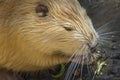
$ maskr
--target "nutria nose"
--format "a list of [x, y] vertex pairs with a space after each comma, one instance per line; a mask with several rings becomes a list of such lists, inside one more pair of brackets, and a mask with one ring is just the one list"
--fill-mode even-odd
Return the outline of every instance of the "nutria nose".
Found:
[[98, 42], [95, 46], [90, 48], [91, 53], [93, 53], [97, 52], [96, 46], [97, 48], [98, 44]]
[[91, 53], [95, 53], [97, 51], [96, 48], [97, 47], [93, 47], [90, 49]]

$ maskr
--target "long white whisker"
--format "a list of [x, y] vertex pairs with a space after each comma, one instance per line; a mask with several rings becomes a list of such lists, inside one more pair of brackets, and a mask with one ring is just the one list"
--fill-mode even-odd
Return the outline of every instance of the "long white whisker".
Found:
[[112, 38], [106, 37], [100, 37], [100, 39], [105, 40], [112, 40]]
[[[80, 61], [78, 56], [76, 54], [77, 59], [76, 60], [78, 64], [76, 68], [77, 70], [79, 67], [79, 63]], [[75, 74], [72, 79], [73, 80], [74, 80], [75, 76]]]
[[[78, 60], [77, 62], [76, 60], [77, 63], [74, 63], [72, 62], [69, 67], [66, 74], [65, 79], [66, 80], [70, 80], [70, 79], [72, 75], [73, 70], [74, 71], [77, 66]], [[74, 53], [74, 55], [78, 53], [79, 51], [79, 47]], [[73, 57], [76, 58], [76, 56]]]
[[108, 22], [100, 27], [96, 30], [98, 33], [102, 31], [100, 30], [106, 29], [104, 28], [112, 22], [114, 21], [109, 21], [111, 22]]
[[102, 43], [100, 42], [105, 43], [109, 43], [113, 40], [111, 39], [107, 38], [109, 39], [105, 38], [100, 38], [99, 43]]
[[82, 63], [80, 76], [82, 78], [83, 67], [84, 61], [84, 56], [82, 56]]
[[74, 52], [73, 55], [69, 58], [68, 63], [65, 63], [65, 66], [74, 58], [75, 54]]
[[96, 79], [95, 78], [96, 73], [95, 75], [94, 73], [92, 80]]
[[107, 32], [99, 34], [100, 36], [109, 35], [115, 34], [119, 32], [120, 31], [110, 31], [112, 32]]
[[71, 77], [73, 72], [75, 69], [77, 65], [76, 63], [71, 63], [69, 69], [68, 67], [67, 73], [65, 77], [65, 80], [70, 80]]

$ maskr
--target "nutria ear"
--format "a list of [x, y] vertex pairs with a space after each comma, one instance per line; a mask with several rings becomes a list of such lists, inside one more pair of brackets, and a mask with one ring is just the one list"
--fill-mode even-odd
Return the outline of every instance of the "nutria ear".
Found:
[[37, 13], [39, 17], [43, 17], [47, 16], [48, 11], [48, 7], [44, 4], [40, 3], [42, 4], [38, 4], [36, 8], [36, 13]]

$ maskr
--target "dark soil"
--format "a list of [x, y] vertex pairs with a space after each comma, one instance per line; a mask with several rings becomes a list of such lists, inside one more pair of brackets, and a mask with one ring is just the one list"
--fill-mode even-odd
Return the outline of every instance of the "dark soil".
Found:
[[[90, 65], [90, 67], [93, 67], [93, 70], [88, 71], [88, 69], [86, 65], [83, 67], [83, 74], [81, 78], [79, 70], [81, 69], [81, 67], [80, 65], [78, 69], [76, 69], [76, 73], [73, 72], [73, 75], [71, 72], [71, 74], [76, 77], [70, 77], [72, 78], [68, 80], [119, 80], [120, 80], [120, 33], [117, 33], [113, 35], [108, 35], [112, 38], [109, 40], [108, 41], [109, 43], [105, 45], [105, 47], [101, 50], [104, 52], [101, 52], [102, 57], [101, 58], [103, 61], [104, 59], [107, 65], [102, 68], [101, 74], [97, 75], [95, 75], [94, 79], [93, 79], [95, 67], [96, 66]], [[82, 5], [83, 6], [85, 7], [88, 13], [88, 14], [92, 20], [94, 25], [96, 29], [104, 25], [110, 31], [120, 31], [120, 0], [79, 0]], [[55, 69], [57, 70], [55, 71], [48, 70], [44, 71], [31, 73], [19, 73], [19, 76], [20, 74], [22, 78], [18, 79], [16, 79], [14, 76], [18, 74], [15, 74], [15, 75], [8, 79], [5, 79], [6, 80], [64, 80], [65, 72], [64, 75], [62, 77], [55, 79], [53, 79], [51, 75], [59, 72], [59, 67]], [[5, 80], [1, 78], [1, 77], [5, 75], [7, 73], [3, 73], [0, 72], [1, 75], [2, 73], [2, 76], [0, 75], [0, 79]], [[66, 70], [66, 72], [69, 65], [69, 63], [65, 68]], [[7, 77], [10, 77], [11, 74], [8, 74]], [[116, 36], [117, 37], [112, 37], [112, 36]]]

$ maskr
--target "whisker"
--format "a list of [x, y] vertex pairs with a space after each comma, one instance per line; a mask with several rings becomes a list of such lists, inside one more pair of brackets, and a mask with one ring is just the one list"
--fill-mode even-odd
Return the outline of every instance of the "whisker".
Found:
[[94, 74], [94, 69], [91, 67], [93, 75], [92, 79], [94, 80], [96, 76], [95, 72]]
[[96, 75], [95, 73], [92, 79], [93, 80], [94, 80]]
[[[77, 66], [78, 61], [79, 63], [79, 60], [75, 62], [77, 62], [77, 63], [71, 62], [66, 74], [65, 79], [66, 80], [70, 80], [71, 77], [73, 72], [76, 68]], [[74, 56], [77, 52], [78, 54], [79, 49], [79, 47], [74, 53]], [[77, 57], [76, 56], [72, 57], [76, 59]]]
[[88, 74], [92, 76], [94, 75], [92, 72], [92, 68], [90, 68], [89, 63], [89, 57], [90, 56], [86, 55], [87, 59], [87, 66]]
[[69, 58], [68, 63], [65, 63], [65, 66], [74, 58], [75, 54], [74, 52], [73, 55]]
[[83, 66], [84, 68], [83, 63], [84, 65], [84, 56], [82, 56], [82, 64], [81, 68], [80, 72], [81, 70], [80, 74], [80, 78], [82, 78]]
[[106, 37], [100, 37], [100, 39], [105, 40], [112, 40], [112, 38]]
[[107, 30], [105, 29], [107, 25], [108, 25], [112, 22], [114, 21], [112, 20], [108, 22], [103, 25], [96, 30], [99, 34], [100, 33], [104, 30], [105, 31]]
[[120, 33], [120, 31], [110, 31], [112, 32], [107, 32], [99, 34], [101, 36], [108, 35], [112, 35], [118, 33]]
[[100, 39], [102, 40], [100, 41], [106, 44], [112, 43], [111, 42], [111, 40], [104, 39]]
[[65, 77], [65, 80], [70, 80], [71, 77], [73, 72], [75, 69], [77, 65], [76, 63], [71, 63], [69, 69], [68, 67], [67, 73]]
[[[74, 71], [79, 65], [80, 64], [77, 64], [81, 62], [80, 58], [82, 58], [77, 55], [82, 53], [79, 52], [83, 52], [82, 51], [85, 47], [84, 45], [83, 47], [79, 47], [74, 53], [75, 54], [73, 58], [71, 59], [73, 59], [72, 62], [69, 67], [66, 74], [65, 79], [66, 80], [70, 80], [70, 79], [72, 76], [72, 74]], [[82, 65], [84, 64], [83, 62]]]
[[[79, 62], [80, 62], [79, 59], [79, 58], [78, 56], [76, 60]], [[78, 63], [76, 69], [80, 68], [79, 67], [79, 64]], [[72, 79], [73, 80], [75, 79], [75, 74]]]
[[65, 80], [70, 80], [72, 76], [74, 71], [78, 65], [79, 64], [75, 63], [72, 62], [69, 67], [67, 71], [67, 73], [65, 77]]
[[[95, 79], [97, 75], [93, 72], [96, 70], [92, 68], [93, 74], [92, 80], [96, 80]], [[95, 69], [95, 66], [94, 67]]]

